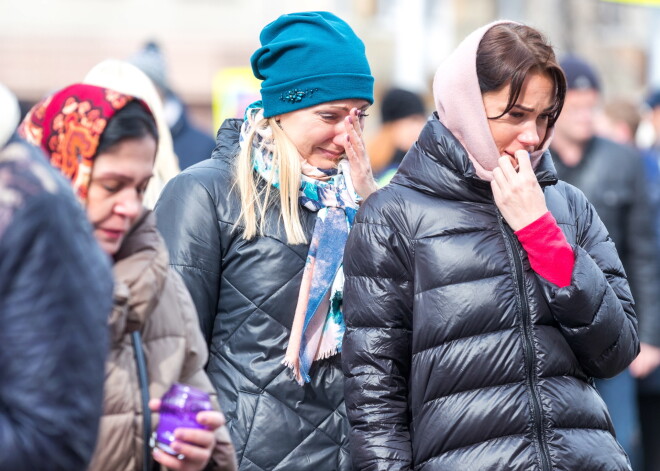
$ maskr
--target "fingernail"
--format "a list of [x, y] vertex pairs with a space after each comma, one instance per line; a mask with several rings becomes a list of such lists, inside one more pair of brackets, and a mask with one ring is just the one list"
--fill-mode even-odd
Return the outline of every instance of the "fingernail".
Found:
[[353, 124], [353, 117], [349, 115], [349, 123]]
[[347, 134], [346, 137], [346, 141], [349, 142], [350, 142], [350, 135]]

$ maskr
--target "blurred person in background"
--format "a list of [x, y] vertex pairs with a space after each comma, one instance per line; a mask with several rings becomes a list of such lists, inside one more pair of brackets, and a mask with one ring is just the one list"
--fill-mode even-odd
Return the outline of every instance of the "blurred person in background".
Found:
[[393, 88], [386, 91], [382, 98], [380, 107], [381, 121], [381, 127], [367, 145], [368, 154], [370, 158], [375, 177], [379, 186], [382, 187], [390, 181], [406, 153], [417, 139], [427, 119], [424, 104], [421, 97], [415, 93], [401, 88]]
[[102, 412], [104, 368], [108, 342], [107, 316], [112, 304], [112, 277], [110, 265], [92, 235], [92, 230], [69, 186], [48, 164], [41, 152], [13, 135], [19, 120], [19, 110], [16, 98], [0, 84], [0, 324], [0, 447], [0, 469], [10, 471], [35, 471], [42, 470], [65, 471], [86, 469], [96, 445], [99, 421]]
[[346, 328], [342, 356], [346, 380], [346, 403], [351, 425], [351, 450], [355, 470], [421, 470], [576, 471], [631, 470], [628, 460], [617, 440], [604, 403], [591, 383], [591, 377], [611, 377], [627, 367], [638, 352], [637, 325], [628, 284], [616, 249], [591, 205], [579, 190], [557, 179], [548, 149], [567, 85], [550, 43], [537, 29], [503, 20], [475, 30], [438, 66], [433, 87], [436, 110], [389, 185], [373, 194], [361, 207], [346, 247]]
[[181, 170], [210, 157], [215, 144], [213, 137], [200, 129], [191, 122], [185, 104], [171, 87], [168, 77], [165, 59], [159, 46], [156, 42], [150, 41], [140, 50], [128, 58], [128, 62], [138, 67], [151, 79], [158, 89], [164, 105], [165, 117], [171, 132], [174, 145], [174, 151], [178, 158], [178, 163]]
[[207, 370], [217, 390], [238, 455], [241, 470], [351, 470], [340, 356], [344, 331], [342, 251], [359, 204], [376, 189], [361, 133], [366, 109], [373, 103], [373, 80], [363, 44], [348, 24], [328, 11], [284, 14], [263, 28], [260, 35], [261, 47], [251, 56], [252, 71], [261, 81], [261, 101], [247, 107], [244, 119], [229, 119], [221, 126], [212, 158], [179, 174], [166, 187], [156, 207], [158, 224], [168, 245], [172, 264], [181, 274], [192, 295], [211, 354]]
[[[167, 250], [156, 229], [153, 213], [142, 207], [142, 200], [153, 171], [158, 139], [156, 123], [146, 104], [132, 96], [109, 89], [86, 84], [75, 84], [54, 93], [35, 105], [22, 122], [19, 132], [30, 142], [42, 148], [54, 167], [68, 178], [93, 227], [95, 236], [103, 251], [112, 259], [115, 282], [114, 306], [103, 313], [107, 316], [111, 339], [111, 350], [106, 364], [105, 399], [97, 446], [89, 469], [110, 471], [151, 470], [149, 438], [153, 428], [147, 402], [148, 397], [155, 398], [151, 406], [157, 413], [160, 398], [174, 382], [184, 383], [207, 391], [215, 399], [213, 388], [203, 369], [207, 359], [207, 350], [199, 329], [192, 301], [178, 274], [168, 266]], [[180, 454], [178, 458], [156, 449], [152, 452], [154, 460], [170, 469], [191, 471], [204, 469], [235, 470], [235, 459], [222, 414], [216, 410], [198, 413], [197, 421], [206, 426], [206, 430], [177, 428], [172, 448]]]
[[638, 469], [641, 461], [641, 442], [635, 376], [647, 375], [660, 359], [660, 319], [658, 259], [652, 209], [643, 162], [637, 150], [596, 135], [595, 122], [600, 101], [600, 81], [594, 69], [584, 60], [575, 56], [568, 56], [560, 62], [569, 84], [564, 107], [555, 127], [555, 135], [550, 147], [559, 177], [581, 189], [593, 205], [615, 243], [630, 283], [635, 302], [635, 309], [639, 317], [640, 354], [628, 369], [610, 380], [596, 380], [596, 385], [610, 411], [618, 439], [630, 457], [634, 469]]
[[636, 136], [642, 117], [639, 106], [632, 101], [622, 98], [610, 100], [605, 103], [601, 111], [597, 116], [595, 120], [595, 124], [596, 134], [626, 146], [636, 148]]
[[153, 209], [162, 189], [169, 180], [179, 173], [178, 159], [174, 151], [171, 134], [166, 122], [160, 97], [152, 81], [137, 67], [127, 62], [114, 59], [108, 59], [94, 66], [84, 78], [83, 83], [109, 88], [143, 100], [148, 106], [156, 121], [158, 133], [158, 147], [152, 176], [147, 186], [143, 199], [143, 205], [149, 209]]
[[[644, 471], [656, 471], [660, 470], [660, 411], [660, 353], [657, 353], [657, 344], [650, 347], [656, 350], [655, 355], [648, 355], [643, 359], [645, 363], [636, 365], [637, 369], [632, 371], [638, 379], [638, 394], [644, 456]], [[646, 167], [651, 198], [655, 212], [653, 220], [655, 224], [657, 247], [660, 252], [660, 90], [656, 90], [647, 97], [646, 104], [650, 110], [650, 119], [655, 139], [653, 144], [642, 152]]]

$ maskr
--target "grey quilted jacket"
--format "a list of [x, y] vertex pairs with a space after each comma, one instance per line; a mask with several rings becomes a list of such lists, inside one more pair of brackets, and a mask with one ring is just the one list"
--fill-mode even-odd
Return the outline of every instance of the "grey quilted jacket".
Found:
[[370, 196], [359, 212], [345, 251], [345, 293], [347, 329], [343, 346], [347, 408], [351, 424], [351, 449], [356, 470], [479, 471], [483, 470], [512, 471], [620, 471], [630, 469], [626, 455], [616, 441], [607, 410], [589, 377], [610, 377], [624, 369], [638, 353], [637, 325], [628, 284], [614, 246], [596, 213], [578, 189], [557, 180], [547, 152], [536, 170], [548, 206], [575, 252], [571, 285], [561, 289], [536, 275], [515, 235], [494, 206], [489, 184], [474, 178], [474, 170], [460, 144], [437, 119], [431, 119], [389, 186]]
[[[237, 154], [240, 120], [227, 120], [220, 129], [212, 158], [187, 169], [168, 184], [155, 208], [159, 228], [169, 248], [171, 265], [181, 274], [193, 298], [210, 351], [207, 371], [217, 391], [220, 404], [225, 414], [241, 470], [300, 470], [329, 471], [350, 469], [347, 436], [348, 427], [343, 396], [343, 377], [339, 355], [315, 364], [311, 372], [312, 382], [302, 387], [295, 382], [289, 370], [282, 364], [290, 333], [308, 245], [287, 245], [283, 228], [280, 224], [279, 205], [270, 207], [265, 235], [246, 242], [234, 228], [240, 209], [237, 194], [231, 191], [233, 183], [233, 160]], [[303, 225], [309, 240], [313, 227], [315, 214], [301, 207]]]

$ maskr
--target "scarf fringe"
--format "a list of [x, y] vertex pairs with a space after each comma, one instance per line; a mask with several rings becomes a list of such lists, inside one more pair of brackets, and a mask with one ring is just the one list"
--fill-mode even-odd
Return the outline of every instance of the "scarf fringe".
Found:
[[[290, 360], [286, 357], [280, 362], [293, 372], [294, 378], [297, 383], [301, 386], [304, 386], [305, 382], [309, 382], [309, 380], [305, 380], [301, 374], [299, 364], [299, 360]], [[314, 359], [314, 361], [322, 360], [327, 359], [336, 355], [341, 352], [340, 346], [336, 346], [318, 354]]]
[[329, 358], [336, 355], [340, 353], [340, 347], [338, 346], [334, 346], [324, 352], [319, 352], [315, 358], [315, 362], [317, 360], [321, 360]]
[[280, 362], [292, 371], [294, 376], [295, 381], [301, 386], [304, 386], [305, 382], [300, 372], [299, 361], [291, 361], [285, 358]]

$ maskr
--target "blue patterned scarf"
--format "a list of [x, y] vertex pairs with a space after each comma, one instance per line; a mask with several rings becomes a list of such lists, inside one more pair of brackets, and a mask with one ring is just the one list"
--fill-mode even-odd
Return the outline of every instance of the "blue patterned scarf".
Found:
[[[345, 326], [342, 311], [344, 279], [342, 265], [345, 244], [360, 200], [352, 185], [348, 160], [341, 160], [337, 169], [323, 170], [311, 166], [301, 157], [302, 172], [299, 199], [300, 204], [309, 210], [318, 212], [305, 265], [288, 346], [283, 363], [293, 370], [296, 381], [301, 385], [311, 381], [309, 373], [313, 361], [327, 358], [340, 352]], [[277, 169], [273, 167], [273, 143], [272, 132], [268, 126], [257, 129], [253, 141], [248, 144], [247, 137], [257, 122], [263, 118], [263, 110], [257, 105], [247, 108], [240, 139], [241, 147], [251, 146], [254, 169], [263, 178], [279, 189], [279, 177]]]

